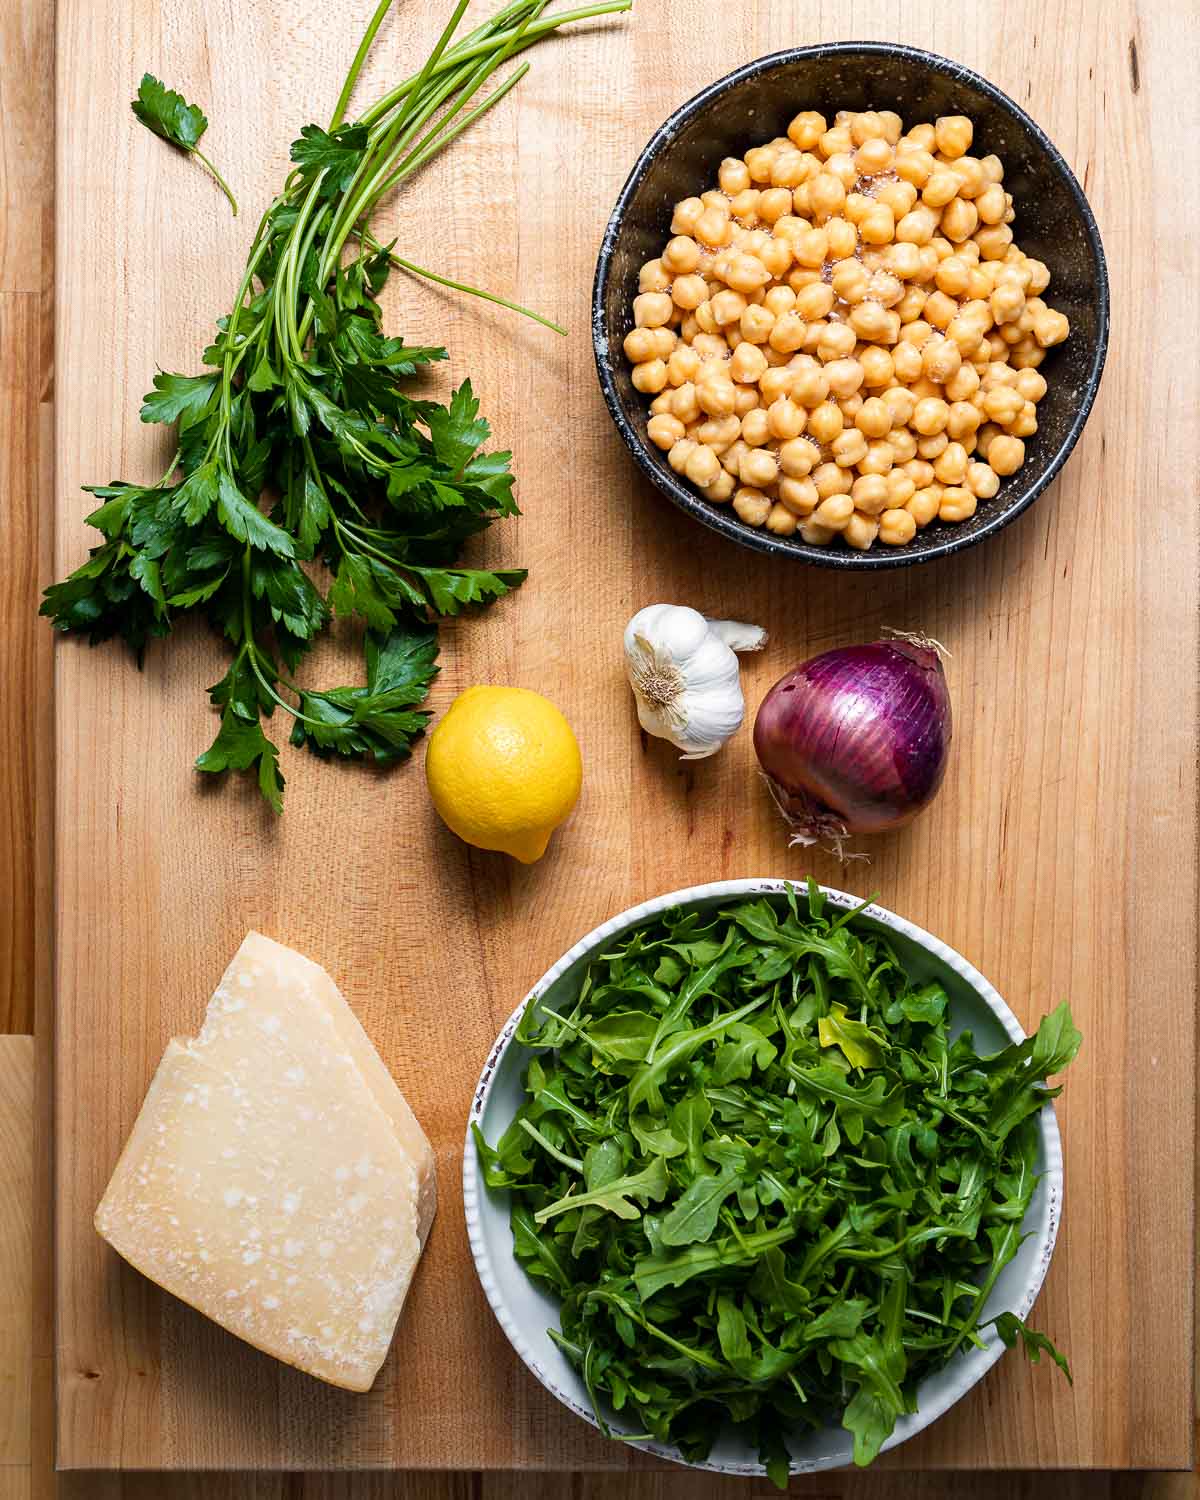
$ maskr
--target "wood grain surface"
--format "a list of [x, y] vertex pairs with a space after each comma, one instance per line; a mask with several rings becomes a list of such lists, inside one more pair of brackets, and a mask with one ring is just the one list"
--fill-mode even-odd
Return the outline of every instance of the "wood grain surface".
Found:
[[[583, 802], [542, 863], [529, 869], [461, 847], [434, 819], [416, 763], [385, 776], [288, 756], [288, 812], [277, 823], [239, 786], [199, 788], [189, 763], [213, 732], [202, 688], [218, 674], [219, 649], [190, 631], [137, 672], [117, 652], [61, 643], [56, 654], [58, 1461], [63, 1468], [646, 1468], [557, 1407], [512, 1356], [474, 1280], [463, 1230], [458, 1164], [469, 1091], [495, 1032], [517, 999], [573, 939], [644, 895], [719, 876], [808, 873], [879, 897], [967, 953], [1027, 1023], [1068, 995], [1087, 1039], [1059, 1109], [1066, 1145], [1066, 1220], [1037, 1320], [1072, 1356], [1075, 1388], [1010, 1356], [939, 1424], [884, 1462], [902, 1468], [1185, 1468], [1191, 1453], [1197, 654], [1194, 200], [1173, 189], [1195, 169], [1196, 107], [1185, 67], [1188, 18], [1171, 6], [1011, 4], [1001, 30], [990, 6], [870, 3], [712, 7], [689, 0], [640, 0], [635, 16], [542, 47], [520, 89], [406, 192], [391, 218], [412, 258], [532, 304], [572, 326], [569, 343], [500, 312], [406, 283], [388, 293], [392, 328], [449, 345], [454, 378], [470, 373], [502, 445], [514, 447], [524, 518], [495, 529], [479, 555], [531, 567], [528, 587], [483, 618], [446, 630], [435, 708], [474, 681], [507, 681], [545, 691], [577, 726], [587, 766]], [[1106, 239], [1114, 285], [1114, 335], [1100, 404], [1064, 476], [1022, 522], [963, 558], [863, 583], [762, 562], [694, 529], [642, 486], [602, 409], [586, 334], [591, 267], [606, 212], [639, 146], [675, 103], [735, 64], [784, 45], [847, 36], [917, 41], [976, 66], [1033, 111], [1085, 182]], [[438, 1147], [442, 1207], [391, 1359], [369, 1398], [329, 1391], [247, 1349], [140, 1279], [93, 1235], [90, 1218], [168, 1035], [193, 1029], [219, 971], [249, 925], [295, 945], [334, 972]], [[154, 367], [190, 369], [236, 282], [252, 216], [278, 182], [299, 123], [328, 113], [367, 7], [224, 0], [60, 0], [58, 63], [58, 316], [57, 567], [84, 555], [82, 482], [154, 476], [167, 456], [135, 412]], [[641, 743], [620, 672], [619, 631], [633, 608], [662, 598], [766, 624], [773, 644], [745, 673], [752, 704], [780, 671], [811, 652], [897, 625], [946, 640], [959, 731], [943, 796], [913, 830], [879, 842], [869, 871], [790, 851], [754, 775], [747, 735], [713, 761], [685, 769], [663, 745]], [[133, 126], [123, 102], [146, 67], [203, 101], [214, 123], [206, 142], [248, 207], [236, 223], [203, 173]], [[442, 8], [416, 0], [380, 34], [374, 81], [403, 75], [426, 51]], [[864, 1495], [871, 1478], [833, 1476], [798, 1493]], [[888, 1492], [932, 1497], [957, 1491], [932, 1475]], [[148, 1480], [114, 1480], [97, 1494], [159, 1495]], [[261, 1480], [247, 1493], [299, 1495], [299, 1481]], [[350, 1495], [349, 1481], [329, 1479], [302, 1493]], [[460, 1493], [449, 1477], [412, 1493]], [[521, 1494], [561, 1491], [525, 1477]], [[994, 1493], [1025, 1493], [1015, 1472]], [[362, 1480], [362, 1495], [402, 1491]]]

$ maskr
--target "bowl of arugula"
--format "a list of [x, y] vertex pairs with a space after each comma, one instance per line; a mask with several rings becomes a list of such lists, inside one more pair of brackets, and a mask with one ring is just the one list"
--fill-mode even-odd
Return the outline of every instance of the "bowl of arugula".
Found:
[[1048, 1080], [1073, 1059], [1081, 1040], [1063, 1003], [1029, 1036], [984, 976], [938, 939], [880, 907], [824, 887], [761, 879], [722, 882], [660, 896], [605, 922], [558, 960], [508, 1021], [486, 1062], [471, 1108], [463, 1165], [468, 1233], [481, 1283], [505, 1333], [528, 1368], [563, 1404], [607, 1434], [669, 1459], [729, 1474], [766, 1474], [782, 1488], [789, 1474], [870, 1462], [939, 1418], [1014, 1344], [1070, 1370], [1048, 1338], [1025, 1325], [1054, 1250], [1063, 1193], [1061, 1144]]

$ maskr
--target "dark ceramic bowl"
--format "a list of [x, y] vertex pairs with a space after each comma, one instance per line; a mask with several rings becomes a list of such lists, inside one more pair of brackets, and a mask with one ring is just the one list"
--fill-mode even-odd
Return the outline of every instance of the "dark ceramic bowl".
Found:
[[[788, 50], [751, 62], [706, 88], [676, 111], [655, 133], [638, 159], [617, 200], [601, 246], [593, 289], [592, 330], [599, 379], [613, 419], [641, 468], [664, 496], [708, 527], [746, 546], [830, 567], [881, 568], [922, 562], [966, 548], [1002, 528], [1033, 503], [1062, 467], [1084, 426], [1100, 384], [1109, 328], [1109, 290], [1104, 254], [1096, 222], [1082, 190], [1059, 151], [1029, 116], [986, 79], [940, 56], [894, 44], [841, 43]], [[634, 389], [621, 344], [630, 327], [640, 265], [661, 253], [677, 200], [714, 186], [720, 160], [783, 133], [794, 114], [813, 107], [831, 116], [838, 108], [896, 110], [908, 126], [946, 114], [966, 114], [975, 124], [973, 155], [999, 154], [1005, 165], [1005, 187], [1014, 195], [1016, 241], [1052, 272], [1047, 300], [1071, 320], [1070, 338], [1050, 352], [1042, 368], [1050, 387], [1038, 407], [1039, 431], [1026, 442], [1026, 461], [965, 524], [929, 524], [905, 547], [856, 552], [838, 542], [819, 548], [742, 524], [729, 506], [715, 506], [676, 475], [647, 437], [648, 399]]]

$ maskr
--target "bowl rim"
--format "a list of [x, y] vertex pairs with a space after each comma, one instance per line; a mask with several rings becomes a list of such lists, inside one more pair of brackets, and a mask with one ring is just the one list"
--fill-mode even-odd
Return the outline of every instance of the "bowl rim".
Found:
[[[468, 1238], [476, 1271], [489, 1304], [510, 1344], [530, 1372], [558, 1401], [594, 1427], [599, 1427], [592, 1409], [561, 1388], [545, 1370], [509, 1308], [493, 1270], [482, 1221], [481, 1200], [488, 1191], [482, 1181], [471, 1128], [481, 1124], [500, 1067], [524, 1011], [579, 960], [608, 940], [670, 908], [708, 899], [784, 893], [788, 887], [802, 887], [800, 880], [774, 877], [751, 877], [710, 882], [652, 897], [604, 921], [568, 949], [534, 985], [506, 1021], [488, 1055], [473, 1094], [465, 1135], [463, 1158], [463, 1199]], [[1034, 1240], [1032, 1268], [1014, 1312], [1027, 1319], [1044, 1282], [1058, 1236], [1064, 1190], [1062, 1144], [1053, 1101], [1049, 1098], [1037, 1115], [1043, 1164], [1030, 1209], [1040, 1200], [1041, 1211], [1027, 1238]], [[821, 884], [819, 888], [831, 905], [852, 909], [916, 943], [962, 978], [976, 993], [1014, 1043], [1026, 1039], [1018, 1019], [991, 983], [955, 949], [924, 929], [875, 902], [864, 904], [862, 898]], [[954, 1378], [945, 1379], [949, 1365], [925, 1378], [942, 1381], [937, 1391], [912, 1414], [901, 1417], [880, 1451], [889, 1451], [931, 1425], [981, 1380], [1006, 1350], [993, 1326], [983, 1332], [983, 1346], [962, 1351]], [[691, 1463], [674, 1446], [641, 1440], [628, 1445], [689, 1468], [743, 1476], [763, 1476], [763, 1464], [712, 1459]], [[808, 1473], [844, 1466], [848, 1461], [842, 1453], [791, 1462], [791, 1474]]]
[[[1107, 355], [1110, 325], [1110, 289], [1106, 258], [1095, 214], [1074, 173], [1049, 136], [1015, 100], [981, 74], [942, 55], [901, 43], [842, 41], [784, 49], [755, 59], [710, 83], [673, 111], [643, 146], [617, 198], [602, 237], [593, 278], [591, 320], [593, 353], [602, 393], [615, 426], [642, 472], [666, 498], [711, 530], [750, 549], [834, 569], [891, 568], [919, 565], [968, 549], [1004, 528], [1028, 509], [1058, 475], [1078, 441], [1098, 394]], [[917, 553], [903, 547], [858, 552], [843, 546], [821, 548], [754, 529], [707, 502], [678, 479], [649, 448], [627, 416], [617, 387], [607, 333], [604, 305], [616, 243], [631, 198], [660, 151], [696, 115], [729, 90], [754, 77], [795, 61], [848, 55], [902, 58], [971, 85], [1012, 115], [1026, 129], [1066, 185], [1077, 206], [1096, 266], [1097, 333], [1095, 350], [1083, 384], [1080, 403], [1064, 436], [1040, 475], [1013, 502], [969, 533], [954, 532]]]

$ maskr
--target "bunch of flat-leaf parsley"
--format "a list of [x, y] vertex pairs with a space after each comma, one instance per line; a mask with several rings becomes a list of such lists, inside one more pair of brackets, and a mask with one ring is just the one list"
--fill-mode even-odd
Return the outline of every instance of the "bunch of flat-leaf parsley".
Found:
[[530, 1002], [515, 1039], [540, 1050], [527, 1067], [524, 1102], [494, 1148], [475, 1131], [486, 1183], [510, 1190], [514, 1253], [528, 1274], [560, 1298], [560, 1328], [551, 1334], [581, 1374], [604, 1428], [606, 1406], [633, 1424], [632, 1434], [674, 1444], [692, 1461], [704, 1458], [724, 1423], [732, 1423], [758, 1450], [770, 1476], [786, 1488], [790, 1438], [838, 1421], [853, 1435], [855, 1463], [869, 1464], [916, 1401], [918, 1383], [993, 1324], [1000, 1339], [1068, 1367], [1046, 1336], [988, 1304], [1000, 1273], [1018, 1252], [1037, 1180], [1038, 1112], [1057, 1091], [1044, 1083], [1073, 1059], [1081, 1041], [1065, 1004], [1043, 1020], [1035, 1035], [989, 1056], [978, 1052], [969, 1031], [953, 1035], [944, 988], [911, 980], [883, 932], [825, 908], [821, 890], [810, 883], [808, 900], [749, 898], [708, 916], [674, 910], [609, 945], [591, 964], [571, 1010], [558, 1015]]
[[[455, 566], [464, 539], [515, 511], [508, 453], [482, 451], [490, 431], [466, 380], [445, 405], [406, 394], [405, 380], [447, 351], [410, 345], [384, 332], [377, 298], [393, 265], [430, 276], [378, 242], [368, 227], [376, 204], [501, 99], [528, 69], [524, 63], [469, 109], [473, 96], [505, 61], [568, 22], [627, 9], [632, 0], [605, 0], [547, 18], [544, 0], [515, 0], [470, 34], [453, 41], [468, 0], [461, 0], [423, 68], [347, 125], [343, 119], [360, 70], [392, 0], [380, 0], [343, 86], [330, 127], [305, 126], [291, 148], [294, 170], [260, 222], [234, 304], [204, 355], [206, 374], [158, 373], [141, 409], [142, 420], [176, 427], [178, 449], [159, 483], [89, 486], [102, 504], [87, 518], [105, 539], [67, 580], [48, 588], [41, 610], [60, 628], [98, 641], [119, 634], [141, 659], [149, 638], [169, 635], [176, 615], [198, 609], [228, 641], [233, 661], [209, 693], [222, 716], [215, 741], [195, 762], [202, 772], [250, 771], [274, 809], [283, 806], [278, 751], [261, 722], [280, 708], [293, 719], [292, 744], [387, 763], [406, 756], [429, 715], [418, 708], [436, 671], [436, 618], [499, 598], [524, 579], [521, 570], [490, 571]], [[293, 681], [301, 659], [333, 615], [358, 617], [365, 625], [365, 682], [321, 691]]]

